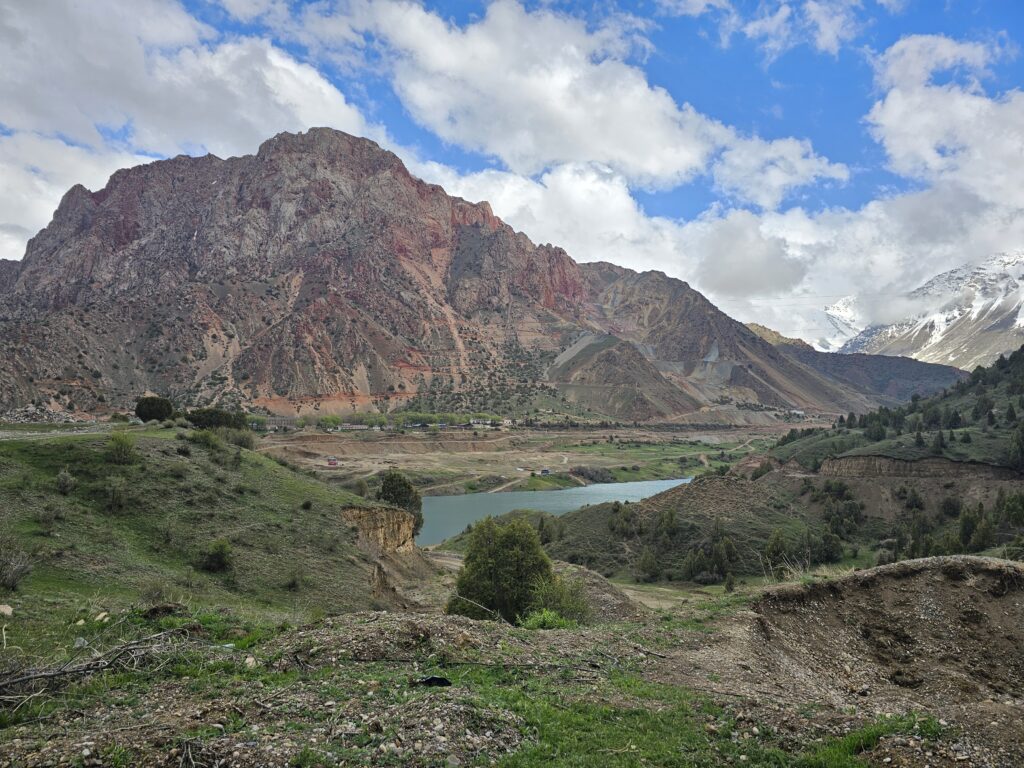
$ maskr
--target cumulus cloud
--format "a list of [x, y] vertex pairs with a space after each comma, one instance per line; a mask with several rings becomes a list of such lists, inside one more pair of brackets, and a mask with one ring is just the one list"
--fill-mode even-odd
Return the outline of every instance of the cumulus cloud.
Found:
[[[1019, 182], [1019, 169], [1024, 156], [1024, 94], [1018, 89], [991, 99], [980, 86], [987, 66], [1004, 54], [1004, 50], [987, 44], [958, 42], [942, 36], [915, 36], [902, 39], [876, 60], [877, 81], [887, 91], [882, 99], [875, 103], [866, 118], [872, 134], [886, 151], [891, 169], [902, 175], [927, 182], [956, 184], [992, 204], [1024, 209], [1024, 191]], [[936, 75], [949, 72], [962, 75], [945, 82], [935, 82]]]
[[801, 3], [787, 1], [761, 4], [758, 14], [737, 25], [739, 30], [748, 38], [758, 43], [770, 62], [796, 45], [807, 44], [821, 52], [837, 56], [841, 47], [857, 37], [864, 25], [860, 13], [863, 8], [862, 0], [805, 0]]
[[789, 138], [772, 141], [766, 141], [755, 137], [746, 139], [737, 138], [726, 148], [714, 165], [713, 172], [716, 187], [726, 194], [751, 202], [765, 209], [776, 209], [792, 189], [822, 180], [845, 182], [849, 177], [849, 170], [845, 165], [831, 162], [815, 154], [809, 141]]

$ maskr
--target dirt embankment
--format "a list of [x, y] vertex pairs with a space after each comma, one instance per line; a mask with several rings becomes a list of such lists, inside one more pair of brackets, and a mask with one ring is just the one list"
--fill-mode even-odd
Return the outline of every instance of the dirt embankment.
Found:
[[745, 609], [716, 624], [714, 633], [677, 647], [655, 673], [663, 679], [740, 702], [747, 718], [768, 723], [781, 738], [805, 744], [808, 732], [842, 733], [881, 716], [916, 713], [933, 717], [944, 725], [943, 745], [931, 749], [915, 739], [890, 740], [871, 751], [870, 765], [909, 766], [979, 766], [1009, 768], [1024, 765], [1024, 564], [986, 558], [959, 556], [906, 561], [806, 585], [789, 585], [771, 589]]
[[948, 478], [963, 477], [1002, 479], [1019, 479], [1020, 475], [1011, 469], [976, 463], [950, 461], [942, 458], [931, 458], [912, 461], [901, 460], [879, 456], [850, 456], [826, 459], [818, 470], [821, 476], [842, 477], [895, 477]]

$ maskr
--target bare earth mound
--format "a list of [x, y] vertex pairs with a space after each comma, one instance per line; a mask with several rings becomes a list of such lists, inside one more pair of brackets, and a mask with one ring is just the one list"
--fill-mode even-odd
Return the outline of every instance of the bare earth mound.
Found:
[[805, 585], [792, 585], [770, 590], [704, 647], [691, 649], [696, 665], [691, 681], [703, 676], [715, 680], [714, 692], [743, 698], [757, 716], [795, 734], [810, 728], [840, 734], [856, 719], [912, 712], [931, 715], [948, 724], [953, 734], [953, 746], [926, 755], [913, 739], [884, 740], [873, 752], [874, 763], [891, 757], [887, 765], [939, 765], [1016, 766], [1024, 764], [1024, 566], [1007, 561], [961, 556], [912, 560], [860, 572], [838, 579]]

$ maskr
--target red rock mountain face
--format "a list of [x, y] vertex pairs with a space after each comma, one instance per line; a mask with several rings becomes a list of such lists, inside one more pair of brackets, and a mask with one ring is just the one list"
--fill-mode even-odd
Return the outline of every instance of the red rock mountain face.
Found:
[[[255, 155], [229, 159], [180, 157], [117, 172], [99, 193], [76, 186], [65, 195], [50, 225], [31, 240], [22, 263], [0, 269], [0, 408], [41, 400], [54, 408], [90, 409], [131, 404], [142, 391], [161, 392], [188, 403], [244, 404], [283, 413], [385, 410], [410, 404], [506, 411], [526, 408], [538, 398], [560, 396], [618, 419], [685, 418], [738, 403], [844, 412], [870, 406], [879, 393], [831, 378], [774, 347], [722, 313], [686, 284], [657, 273], [639, 274], [607, 264], [578, 265], [559, 247], [535, 245], [495, 217], [486, 203], [471, 204], [411, 176], [398, 158], [369, 141], [325, 128], [272, 138]], [[950, 369], [930, 365], [941, 386], [957, 375]]]

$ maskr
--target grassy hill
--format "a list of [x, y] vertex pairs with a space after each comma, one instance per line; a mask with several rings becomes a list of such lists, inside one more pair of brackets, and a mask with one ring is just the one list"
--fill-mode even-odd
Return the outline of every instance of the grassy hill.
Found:
[[355, 545], [355, 532], [340, 518], [340, 509], [369, 503], [211, 433], [151, 429], [83, 435], [53, 434], [0, 441], [0, 561], [25, 558], [32, 567], [13, 595], [0, 600], [13, 604], [18, 618], [7, 630], [7, 643], [37, 650], [65, 641], [77, 621], [132, 605], [173, 601], [226, 610], [267, 623], [306, 618], [311, 614], [369, 607], [371, 562]]

